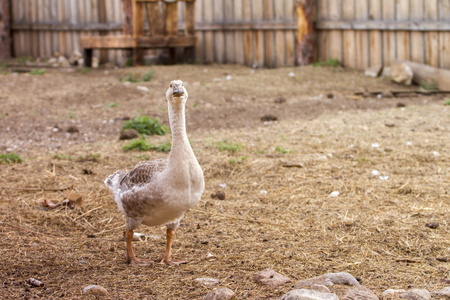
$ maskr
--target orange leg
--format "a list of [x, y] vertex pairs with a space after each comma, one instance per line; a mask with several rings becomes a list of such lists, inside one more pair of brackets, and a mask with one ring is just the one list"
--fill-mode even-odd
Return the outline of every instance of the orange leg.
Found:
[[188, 263], [188, 261], [183, 261], [175, 260], [171, 259], [171, 249], [175, 233], [175, 229], [169, 229], [168, 227], [167, 232], [167, 239], [165, 252], [163, 257], [160, 263], [162, 264], [164, 263], [170, 265], [178, 265]]
[[132, 246], [133, 230], [126, 230], [125, 238], [126, 238], [127, 258], [127, 262], [130, 264], [134, 265], [138, 265], [143, 266], [148, 265], [152, 263], [150, 260], [145, 260], [137, 259], [134, 254], [133, 251]]

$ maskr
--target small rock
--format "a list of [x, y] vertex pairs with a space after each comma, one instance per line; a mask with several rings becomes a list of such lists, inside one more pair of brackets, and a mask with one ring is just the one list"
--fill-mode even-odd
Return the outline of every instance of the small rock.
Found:
[[228, 75], [227, 77], [226, 75], [226, 80], [231, 80], [232, 78], [232, 76]]
[[433, 296], [441, 297], [450, 298], [450, 287], [446, 287], [442, 289], [437, 291], [432, 292]]
[[70, 67], [70, 63], [69, 62], [66, 58], [66, 57], [61, 55], [60, 57], [59, 55], [58, 62], [59, 66], [64, 67]]
[[275, 103], [279, 104], [284, 103], [286, 102], [286, 98], [281, 96], [281, 97], [278, 98], [274, 100], [274, 104]]
[[268, 115], [265, 115], [260, 118], [261, 120], [261, 121], [265, 122], [270, 121], [276, 121], [279, 119], [275, 116], [270, 114], [266, 114]]
[[295, 77], [295, 73], [293, 72], [291, 72], [287, 75], [290, 77]]
[[387, 127], [390, 127], [391, 128], [395, 126], [395, 124], [393, 123], [385, 123], [386, 128]]
[[214, 199], [216, 198], [220, 200], [224, 200], [225, 198], [225, 193], [222, 191], [218, 191], [215, 193], [211, 194], [211, 198]]
[[394, 96], [394, 94], [390, 91], [383, 91], [382, 94], [383, 97], [386, 98], [393, 98]]
[[295, 288], [301, 288], [306, 286], [310, 286], [314, 284], [321, 284], [326, 286], [330, 286], [335, 284], [339, 284], [356, 286], [360, 285], [358, 281], [351, 275], [349, 273], [343, 272], [339, 272], [341, 273], [329, 273], [316, 277], [298, 282], [295, 286]]
[[145, 86], [137, 86], [137, 89], [144, 92], [148, 92], [150, 90]]
[[380, 176], [380, 172], [377, 170], [372, 170], [372, 176], [373, 176], [375, 177]]
[[54, 65], [52, 64], [57, 64], [58, 60], [57, 58], [53, 57], [49, 59], [48, 62], [49, 64]]
[[77, 126], [72, 125], [68, 127], [66, 131], [69, 133], [79, 133], [79, 130]]
[[296, 289], [290, 291], [282, 296], [279, 300], [339, 300], [338, 296], [332, 293], [325, 293], [313, 290], [303, 289]]
[[83, 289], [83, 294], [88, 294], [103, 295], [107, 295], [109, 294], [107, 290], [101, 286], [99, 285], [89, 285]]
[[365, 76], [372, 77], [374, 78], [379, 77], [382, 71], [383, 67], [382, 65], [378, 65], [380, 66], [376, 66], [368, 68], [365, 71]]
[[371, 146], [373, 148], [378, 148], [381, 146], [377, 143], [372, 143]]
[[219, 281], [218, 279], [210, 278], [196, 278], [195, 281], [196, 282], [206, 286], [211, 286], [215, 285], [219, 283]]
[[388, 289], [382, 293], [383, 299], [399, 299], [400, 294], [407, 292], [403, 289], [398, 289], [400, 290], [392, 289]]
[[311, 285], [310, 289], [316, 291], [324, 293], [331, 293], [331, 292], [325, 285], [319, 284], [314, 284], [312, 285]]
[[119, 139], [122, 140], [127, 140], [137, 138], [139, 135], [138, 131], [134, 129], [128, 129], [121, 132], [120, 135]]
[[398, 63], [393, 66], [391, 70], [391, 80], [397, 83], [407, 85], [411, 85], [412, 83], [413, 76], [413, 72], [410, 66], [405, 63]]
[[431, 299], [431, 295], [429, 291], [424, 289], [410, 289], [412, 290], [408, 290], [400, 295], [400, 298], [404, 299], [413, 300], [429, 300]]
[[439, 227], [439, 223], [435, 222], [429, 222], [431, 223], [426, 223], [426, 226], [432, 229], [435, 229]]
[[396, 106], [399, 108], [407, 107], [405, 106], [407, 105], [401, 102], [398, 102]]
[[365, 287], [362, 286], [358, 286], [348, 291], [342, 299], [345, 300], [378, 300], [379, 298], [369, 289]]
[[329, 197], [334, 198], [338, 197], [340, 193], [338, 192], [340, 191], [334, 191], [330, 193], [329, 196]]
[[330, 92], [330, 93], [327, 94], [327, 98], [331, 99], [334, 98], [334, 94]]
[[64, 198], [68, 200], [69, 200], [69, 202], [78, 206], [82, 205], [83, 199], [83, 197], [82, 196], [78, 194], [73, 192], [74, 191], [67, 191], [66, 193], [65, 191]]
[[389, 77], [390, 79], [391, 75], [391, 67], [383, 67], [383, 69], [381, 75], [384, 77]]
[[26, 282], [32, 286], [39, 287], [43, 287], [44, 285], [44, 283], [38, 280], [33, 278], [29, 278]]
[[288, 277], [276, 272], [270, 269], [266, 269], [260, 272], [256, 273], [255, 273], [253, 277], [255, 281], [260, 282], [267, 285], [271, 288], [275, 288], [286, 283], [292, 281]]
[[228, 288], [220, 288], [216, 289], [207, 294], [204, 298], [204, 300], [228, 300], [233, 298], [235, 294], [235, 292]]

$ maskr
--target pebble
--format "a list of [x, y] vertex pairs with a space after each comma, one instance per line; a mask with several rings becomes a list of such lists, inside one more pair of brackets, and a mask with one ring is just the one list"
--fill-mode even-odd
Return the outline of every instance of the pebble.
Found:
[[334, 198], [338, 197], [340, 193], [338, 192], [340, 191], [334, 191], [330, 193], [329, 196], [329, 197]]
[[395, 298], [393, 299], [398, 299], [400, 294], [401, 294], [407, 291], [403, 289], [397, 289], [399, 290], [393, 289], [388, 289], [382, 293], [383, 298], [386, 299]]
[[362, 286], [358, 286], [348, 291], [342, 299], [345, 300], [378, 300], [379, 298], [369, 289], [365, 287]]
[[119, 139], [122, 140], [127, 140], [137, 138], [139, 135], [138, 131], [134, 129], [127, 129], [120, 133], [120, 135]]
[[377, 170], [372, 170], [372, 176], [373, 176], [375, 177], [380, 176], [380, 172]]
[[325, 293], [313, 290], [303, 289], [296, 289], [290, 291], [282, 296], [279, 300], [339, 300], [338, 296], [332, 293]]
[[400, 298], [404, 299], [413, 300], [429, 300], [431, 299], [431, 295], [429, 291], [424, 289], [410, 289], [412, 290], [407, 290], [407, 291], [401, 294], [400, 293]]
[[339, 284], [355, 286], [359, 285], [359, 282], [350, 274], [345, 272], [342, 272], [338, 273], [329, 273], [316, 277], [298, 282], [295, 286], [295, 288], [302, 288], [306, 286], [310, 286], [314, 284], [319, 284], [327, 286], [330, 286], [335, 284]]
[[206, 286], [211, 286], [215, 285], [219, 283], [219, 281], [218, 279], [210, 278], [196, 278], [195, 281], [196, 282]]
[[218, 288], [208, 293], [204, 298], [204, 300], [228, 300], [233, 298], [235, 294], [235, 292], [228, 288]]
[[107, 295], [109, 294], [107, 290], [101, 286], [99, 285], [90, 285], [86, 287], [82, 290], [83, 294], [90, 294], [103, 295]]
[[253, 275], [254, 280], [258, 282], [260, 282], [270, 287], [271, 288], [275, 288], [291, 281], [291, 279], [286, 276], [285, 276], [270, 269], [265, 269], [265, 270], [258, 272]]
[[212, 193], [211, 196], [211, 198], [215, 199], [216, 198], [220, 200], [225, 200], [225, 193], [222, 191], [217, 191], [216, 193]]
[[291, 72], [287, 75], [290, 77], [295, 77], [295, 73], [293, 72]]
[[137, 89], [144, 92], [148, 92], [150, 90], [145, 86], [137, 86]]
[[450, 298], [450, 287], [446, 287], [440, 290], [432, 292], [433, 296], [442, 297]]

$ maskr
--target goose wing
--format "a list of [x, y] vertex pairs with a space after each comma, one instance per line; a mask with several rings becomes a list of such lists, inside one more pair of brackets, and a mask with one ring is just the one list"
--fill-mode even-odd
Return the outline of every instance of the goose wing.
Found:
[[166, 168], [168, 163], [167, 159], [156, 159], [158, 160], [146, 161], [138, 164], [135, 168], [131, 170], [123, 176], [120, 182], [120, 186], [122, 190], [126, 190], [130, 189], [135, 186], [138, 186], [146, 184], [152, 181], [156, 173], [161, 172]]

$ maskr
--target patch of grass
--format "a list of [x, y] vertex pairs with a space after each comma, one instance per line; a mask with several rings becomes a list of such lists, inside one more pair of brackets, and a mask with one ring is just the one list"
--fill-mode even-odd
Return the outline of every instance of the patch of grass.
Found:
[[101, 156], [100, 152], [95, 154], [88, 154], [84, 156], [80, 156], [76, 159], [80, 162], [90, 161], [93, 162], [98, 162], [100, 160]]
[[237, 158], [233, 158], [229, 160], [230, 163], [235, 164], [239, 164], [245, 161], [248, 157], [246, 156], [240, 156], [240, 157], [236, 159]]
[[22, 163], [23, 161], [23, 160], [18, 154], [14, 153], [10, 153], [6, 154], [0, 154], [0, 163], [12, 164], [15, 163]]
[[125, 63], [125, 66], [128, 67], [132, 67], [133, 65], [133, 59], [132, 58], [128, 58]]
[[129, 73], [124, 76], [125, 77], [120, 77], [119, 80], [121, 82], [139, 82], [140, 80], [134, 75], [130, 73]]
[[147, 82], [152, 80], [155, 74], [155, 71], [154, 70], [150, 70], [150, 71], [144, 74], [141, 78], [141, 79], [143, 82]]
[[17, 61], [19, 62], [17, 63], [23, 64], [27, 62], [28, 60], [28, 62], [32, 62], [34, 60], [33, 57], [29, 56], [22, 56], [20, 57], [19, 57]]
[[450, 98], [448, 98], [444, 100], [444, 105], [450, 105]]
[[242, 149], [242, 144], [237, 143], [229, 142], [226, 140], [222, 140], [217, 143], [217, 148], [221, 151], [229, 151], [233, 153], [234, 153]]
[[81, 73], [84, 74], [86, 74], [90, 72], [91, 70], [92, 69], [88, 67], [84, 67], [81, 69]]
[[111, 108], [118, 107], [119, 105], [118, 103], [114, 102], [110, 102], [106, 104], [105, 105], [105, 106]]
[[62, 153], [58, 153], [53, 156], [54, 159], [61, 160], [67, 160], [72, 161], [73, 159], [73, 157], [69, 155], [66, 155]]
[[140, 151], [146, 151], [150, 150], [151, 146], [145, 139], [134, 139], [122, 147], [125, 151], [137, 150]]
[[421, 81], [420, 86], [422, 89], [427, 90], [435, 90], [437, 89], [437, 85], [435, 80], [430, 80], [432, 81]]
[[152, 135], [165, 135], [169, 130], [167, 126], [161, 124], [157, 118], [152, 118], [148, 116], [138, 116], [133, 119], [125, 122], [122, 128], [121, 132], [127, 129], [135, 129], [141, 134], [149, 136]]
[[335, 67], [340, 65], [339, 60], [337, 59], [330, 58], [325, 61], [318, 60], [318, 61], [312, 64], [312, 65], [316, 67], [321, 66], [328, 66]]
[[46, 70], [44, 69], [33, 69], [28, 73], [31, 75], [44, 75], [46, 72]]
[[198, 101], [197, 101], [193, 104], [193, 108], [198, 108], [199, 106], [200, 105]]
[[151, 157], [148, 155], [144, 155], [146, 154], [142, 155], [136, 156], [137, 159], [142, 160], [150, 160]]
[[171, 144], [170, 142], [157, 146], [153, 145], [149, 143], [144, 139], [142, 138], [137, 138], [139, 139], [134, 139], [132, 140], [127, 144], [122, 147], [124, 151], [129, 151], [133, 150], [144, 151], [154, 150], [160, 152], [170, 152], [171, 148]]
[[291, 152], [291, 150], [287, 150], [279, 146], [276, 146], [275, 151], [279, 152], [283, 154], [286, 154]]

